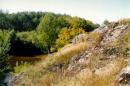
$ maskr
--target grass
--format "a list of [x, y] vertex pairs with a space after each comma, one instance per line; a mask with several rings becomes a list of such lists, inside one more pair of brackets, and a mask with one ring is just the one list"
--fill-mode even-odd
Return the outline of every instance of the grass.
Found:
[[59, 52], [58, 53], [55, 57], [55, 61], [59, 63], [64, 62], [62, 63], [67, 63], [70, 59], [72, 56], [79, 54], [89, 48], [90, 44], [89, 44], [85, 42], [83, 43], [75, 44]]
[[[115, 60], [112, 61], [104, 67], [100, 69], [98, 69], [94, 72], [91, 71], [91, 69], [87, 68], [81, 71], [75, 75], [73, 76], [66, 76], [67, 72], [68, 71], [64, 70], [57, 72], [48, 72], [47, 74], [43, 75], [41, 74], [39, 78], [35, 78], [38, 76], [31, 77], [31, 80], [29, 76], [26, 76], [24, 81], [24, 79], [19, 83], [13, 86], [116, 86], [115, 80], [117, 75], [124, 66], [126, 66], [126, 61], [125, 63], [124, 59], [120, 58]], [[38, 71], [38, 68], [37, 69]]]
[[[67, 77], [66, 79], [66, 75], [63, 80], [62, 82], [61, 78], [58, 82], [60, 83], [56, 83], [55, 85], [55, 83], [52, 85], [50, 86], [115, 86], [116, 83], [114, 82], [117, 74], [125, 65], [125, 61], [122, 59], [117, 59], [119, 60], [115, 60], [110, 63], [104, 67], [100, 70], [101, 69], [97, 70], [96, 71], [94, 74], [90, 69], [87, 69], [87, 68], [83, 70], [74, 76], [72, 77]], [[98, 71], [100, 72], [97, 73], [97, 71]]]
[[[29, 86], [36, 86], [35, 83], [39, 84], [38, 83], [40, 82], [40, 78], [44, 77], [42, 76], [47, 77], [47, 75], [51, 77], [50, 75], [54, 75], [48, 72], [50, 71], [47, 71], [47, 67], [48, 68], [54, 65], [55, 64], [59, 64], [63, 63], [67, 64], [68, 62], [71, 58], [71, 57], [84, 51], [88, 48], [89, 45], [86, 43], [81, 43], [73, 45], [68, 48], [67, 48], [62, 51], [55, 54], [54, 57], [52, 54], [52, 57], [50, 57], [51, 55], [44, 59], [45, 60], [38, 63], [34, 66], [30, 66], [30, 68], [23, 71], [26, 71], [27, 75], [26, 77], [25, 75], [25, 80], [20, 81], [20, 83], [29, 84]], [[31, 85], [31, 83], [32, 81], [34, 85]], [[27, 80], [28, 82], [28, 83], [26, 82]], [[21, 86], [23, 85], [18, 85]]]
[[11, 56], [10, 61], [9, 61], [12, 66], [15, 66], [17, 62], [21, 63], [19, 62], [25, 62], [34, 63], [38, 61], [44, 60], [47, 56], [48, 55], [37, 55], [39, 56], [31, 57], [27, 57], [15, 56]]
[[46, 55], [38, 55], [40, 56], [30, 57], [23, 57], [15, 56], [11, 56], [11, 59], [9, 61], [11, 69], [12, 69], [11, 74], [15, 75], [20, 73], [27, 69], [29, 68], [27, 67], [29, 67], [36, 64], [40, 61], [42, 61], [48, 56]]
[[118, 57], [111, 59], [104, 59], [102, 58], [107, 58], [107, 55], [99, 53], [98, 50], [93, 50], [93, 55], [86, 61], [90, 61], [88, 62], [84, 61], [86, 64], [85, 68], [78, 72], [74, 74], [72, 73], [74, 72], [66, 70], [66, 68], [62, 68], [55, 72], [49, 71], [48, 69], [52, 67], [56, 64], [64, 64], [68, 65], [68, 63], [73, 56], [81, 53], [82, 52], [86, 51], [86, 49], [88, 49], [93, 46], [95, 46], [100, 42], [101, 38], [101, 33], [99, 37], [98, 33], [92, 33], [93, 35], [88, 38], [86, 42], [75, 44], [62, 49], [63, 50], [58, 52], [53, 55], [48, 55], [43, 61], [39, 62], [33, 66], [28, 66], [30, 67], [26, 69], [23, 71], [27, 74], [24, 76], [23, 75], [23, 79], [16, 81], [13, 86], [116, 86], [116, 81], [115, 81], [117, 76], [123, 67], [125, 67], [127, 64], [124, 57]]
[[[74, 75], [69, 75], [69, 73], [68, 71], [64, 69], [57, 72], [51, 72], [46, 70], [45, 67], [47, 67], [47, 66], [50, 61], [52, 66], [55, 62], [56, 60], [56, 63], [58, 59], [59, 61], [57, 62], [64, 62], [63, 60], [59, 60], [59, 59], [63, 58], [63, 55], [61, 55], [61, 57], [56, 57], [58, 56], [51, 58], [47, 58], [43, 61], [42, 62], [37, 64], [34, 66], [30, 66], [29, 70], [26, 70], [27, 74], [27, 75], [23, 77], [25, 78], [21, 80], [16, 83], [12, 86], [116, 86], [115, 79], [117, 75], [120, 71], [126, 64], [128, 62], [125, 62], [123, 58], [114, 59], [105, 64], [102, 68], [95, 70], [95, 72], [92, 71], [92, 67], [93, 69], [95, 65], [98, 65], [99, 63], [100, 58], [102, 57], [101, 54], [97, 55], [98, 54], [94, 54], [93, 58], [90, 60], [93, 60], [89, 63], [94, 66], [89, 66], [85, 68], [85, 69]], [[61, 52], [59, 53], [63, 53], [65, 55], [66, 55], [65, 53], [69, 53], [77, 49], [78, 52], [79, 52], [78, 50], [82, 50], [78, 48], [78, 46], [74, 45], [76, 46], [72, 46], [76, 49], [70, 48], [68, 48]], [[52, 61], [54, 62], [51, 62], [52, 59], [57, 59]], [[70, 59], [70, 57], [66, 58], [64, 59]], [[80, 48], [81, 47], [83, 44], [80, 44]], [[77, 53], [77, 52], [73, 53], [70, 54], [73, 54]], [[59, 56], [60, 56], [60, 54], [58, 55]]]

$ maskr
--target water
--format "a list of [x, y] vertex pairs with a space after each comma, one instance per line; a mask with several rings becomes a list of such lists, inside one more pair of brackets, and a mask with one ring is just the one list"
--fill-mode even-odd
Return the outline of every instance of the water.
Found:
[[10, 86], [11, 81], [12, 77], [10, 73], [4, 73], [2, 78], [0, 80], [0, 86]]

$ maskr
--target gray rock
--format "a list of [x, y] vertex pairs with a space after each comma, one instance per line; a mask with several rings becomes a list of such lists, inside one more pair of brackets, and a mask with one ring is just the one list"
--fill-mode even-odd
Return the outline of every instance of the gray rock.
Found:
[[118, 86], [130, 86], [130, 65], [128, 66], [123, 69], [122, 70], [119, 75], [118, 75], [116, 80], [118, 84]]
[[86, 38], [86, 34], [79, 34], [79, 35], [74, 37], [72, 40], [72, 44], [75, 44], [85, 41]]
[[60, 70], [61, 68], [62, 70], [62, 68], [65, 64], [64, 63], [60, 63], [59, 65], [59, 63], [55, 63], [55, 64], [49, 67], [48, 70], [52, 72], [56, 72]]
[[26, 76], [25, 72], [21, 72], [21, 73], [14, 76], [11, 80], [11, 86], [15, 86], [14, 85], [18, 83], [16, 82], [19, 82], [22, 78], [23, 80], [24, 76]]
[[[103, 33], [101, 34], [103, 34], [103, 38], [101, 42], [102, 45], [104, 45], [113, 41], [117, 39], [122, 36], [125, 32], [128, 32], [126, 31], [130, 29], [130, 24], [127, 25], [123, 25], [117, 26], [118, 25], [115, 26], [114, 24], [114, 27], [105, 26], [100, 27], [94, 30], [93, 32]], [[113, 26], [113, 24], [111, 25]]]

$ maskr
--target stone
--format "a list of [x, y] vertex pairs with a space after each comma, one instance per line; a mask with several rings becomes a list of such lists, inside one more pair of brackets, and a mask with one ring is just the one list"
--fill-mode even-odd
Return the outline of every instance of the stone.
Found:
[[128, 66], [123, 69], [122, 70], [119, 75], [118, 75], [116, 80], [118, 84], [118, 86], [130, 86], [130, 65]]
[[74, 37], [72, 40], [72, 44], [75, 44], [85, 41], [86, 37], [87, 38], [86, 34], [79, 34], [79, 35]]

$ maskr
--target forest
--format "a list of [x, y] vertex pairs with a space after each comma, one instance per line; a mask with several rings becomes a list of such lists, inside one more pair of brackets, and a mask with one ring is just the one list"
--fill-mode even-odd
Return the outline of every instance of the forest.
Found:
[[46, 55], [47, 54], [53, 53], [59, 50], [65, 45], [71, 43], [71, 39], [75, 36], [82, 33], [88, 33], [92, 31], [96, 28], [100, 26], [99, 24], [95, 24], [92, 22], [88, 20], [78, 17], [74, 17], [64, 14], [57, 14], [49, 12], [25, 12], [11, 13], [11, 14], [6, 12], [0, 11], [0, 71], [1, 73], [6, 71], [10, 69], [9, 60], [12, 56], [18, 56], [31, 57], [44, 54]]

